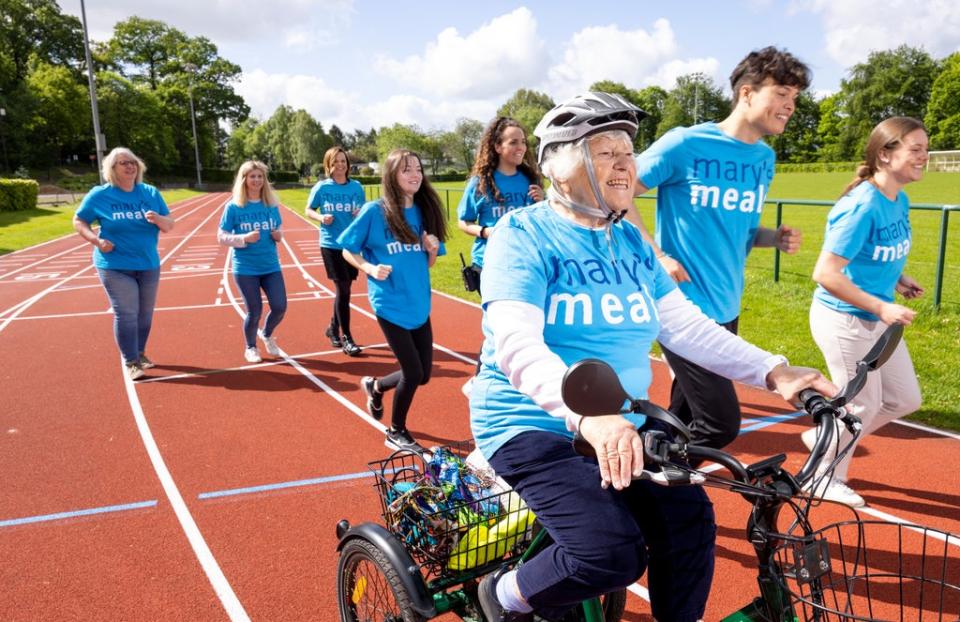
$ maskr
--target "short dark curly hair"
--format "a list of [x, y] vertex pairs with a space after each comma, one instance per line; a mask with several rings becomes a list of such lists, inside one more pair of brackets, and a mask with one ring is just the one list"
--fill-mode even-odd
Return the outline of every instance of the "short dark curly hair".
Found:
[[761, 49], [750, 52], [736, 67], [731, 74], [730, 82], [733, 93], [733, 104], [736, 105], [741, 87], [747, 85], [758, 87], [768, 78], [772, 79], [775, 84], [795, 87], [802, 91], [808, 88], [811, 81], [812, 73], [808, 66], [787, 51], [772, 46], [768, 46]]

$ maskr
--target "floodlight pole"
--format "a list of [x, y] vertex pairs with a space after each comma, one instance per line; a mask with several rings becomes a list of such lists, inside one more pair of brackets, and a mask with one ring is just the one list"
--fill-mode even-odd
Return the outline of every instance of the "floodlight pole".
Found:
[[191, 74], [188, 92], [191, 121], [195, 151], [195, 158], [197, 181], [197, 187], [199, 190], [202, 186], [201, 171], [201, 166], [199, 158], [199, 149], [194, 104], [192, 95], [194, 82], [193, 80], [197, 67], [192, 64], [187, 64], [183, 67]]
[[104, 182], [101, 163], [102, 153], [105, 148], [104, 142], [100, 128], [98, 108], [93, 65], [90, 50], [87, 24], [84, 0], [80, 1], [84, 41], [85, 55], [88, 77], [89, 90], [94, 131], [97, 168], [100, 183]]

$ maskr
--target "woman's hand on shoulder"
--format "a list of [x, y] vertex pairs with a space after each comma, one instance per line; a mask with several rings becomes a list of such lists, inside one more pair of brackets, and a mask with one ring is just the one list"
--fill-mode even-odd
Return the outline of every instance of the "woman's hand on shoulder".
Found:
[[601, 486], [606, 488], [612, 484], [616, 490], [622, 490], [630, 485], [634, 475], [639, 475], [643, 469], [643, 448], [641, 439], [633, 423], [620, 415], [608, 415], [595, 417], [583, 417], [579, 427], [579, 433], [595, 450], [601, 474]]
[[817, 369], [781, 364], [773, 368], [767, 375], [766, 379], [768, 388], [775, 391], [781, 395], [785, 401], [794, 404], [799, 403], [799, 395], [802, 390], [810, 388], [827, 397], [832, 397], [838, 393], [838, 388]]

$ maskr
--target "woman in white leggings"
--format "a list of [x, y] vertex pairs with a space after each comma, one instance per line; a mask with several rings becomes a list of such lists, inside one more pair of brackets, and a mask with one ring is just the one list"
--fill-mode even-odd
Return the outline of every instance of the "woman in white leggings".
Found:
[[[917, 312], [894, 301], [895, 291], [908, 300], [921, 296], [924, 290], [915, 280], [903, 273], [911, 243], [908, 199], [902, 187], [922, 178], [927, 159], [928, 137], [920, 120], [904, 117], [891, 117], [874, 128], [868, 140], [864, 162], [828, 216], [824, 244], [812, 276], [818, 284], [810, 311], [810, 324], [813, 337], [823, 353], [834, 383], [841, 387], [854, 375], [856, 362], [864, 356], [887, 326], [896, 323], [909, 325]], [[889, 422], [916, 411], [921, 403], [920, 387], [905, 342], [901, 342], [892, 356], [880, 370], [869, 375], [866, 385], [849, 407], [863, 420], [862, 438]], [[855, 447], [838, 464], [832, 479], [820, 482], [815, 492], [819, 496], [855, 507], [866, 505], [864, 499], [845, 484]], [[822, 471], [833, 461], [837, 447], [844, 447], [850, 438], [844, 430], [820, 465]], [[815, 440], [815, 429], [803, 433], [803, 441], [810, 448]]]

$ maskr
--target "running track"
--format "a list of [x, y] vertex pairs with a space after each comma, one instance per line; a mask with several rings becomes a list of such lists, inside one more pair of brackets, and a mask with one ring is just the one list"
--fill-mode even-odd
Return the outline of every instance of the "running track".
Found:
[[[126, 382], [112, 337], [109, 305], [90, 263], [90, 246], [73, 235], [0, 257], [0, 377], [3, 385], [0, 508], [0, 620], [335, 620], [335, 521], [379, 519], [366, 462], [386, 456], [381, 425], [367, 417], [357, 378], [390, 370], [394, 365], [358, 280], [353, 319], [356, 341], [367, 348], [358, 359], [330, 350], [322, 335], [332, 311], [332, 295], [321, 264], [315, 228], [293, 213], [287, 214], [281, 255], [290, 304], [277, 338], [286, 355], [254, 366], [243, 363], [239, 296], [229, 275], [228, 252], [216, 244], [216, 229], [225, 195], [207, 195], [173, 205], [177, 229], [161, 237], [162, 281], [148, 354], [159, 364], [144, 382]], [[898, 518], [960, 533], [960, 438], [909, 425], [890, 425], [862, 443], [850, 482], [871, 503], [864, 517]], [[415, 436], [428, 444], [468, 438], [467, 404], [459, 389], [471, 372], [480, 339], [478, 306], [436, 293], [432, 313], [437, 348], [432, 382], [418, 392], [409, 423]], [[719, 519], [718, 564], [707, 620], [716, 620], [756, 594], [753, 555], [742, 534], [748, 506], [734, 494], [711, 490]], [[809, 424], [768, 393], [743, 388], [744, 433], [733, 447], [744, 463], [784, 450], [791, 470], [801, 464], [799, 432]], [[626, 620], [651, 620], [642, 582], [632, 587]], [[663, 368], [657, 366], [653, 398], [664, 401], [669, 380]], [[823, 505], [823, 522], [845, 516]]]

